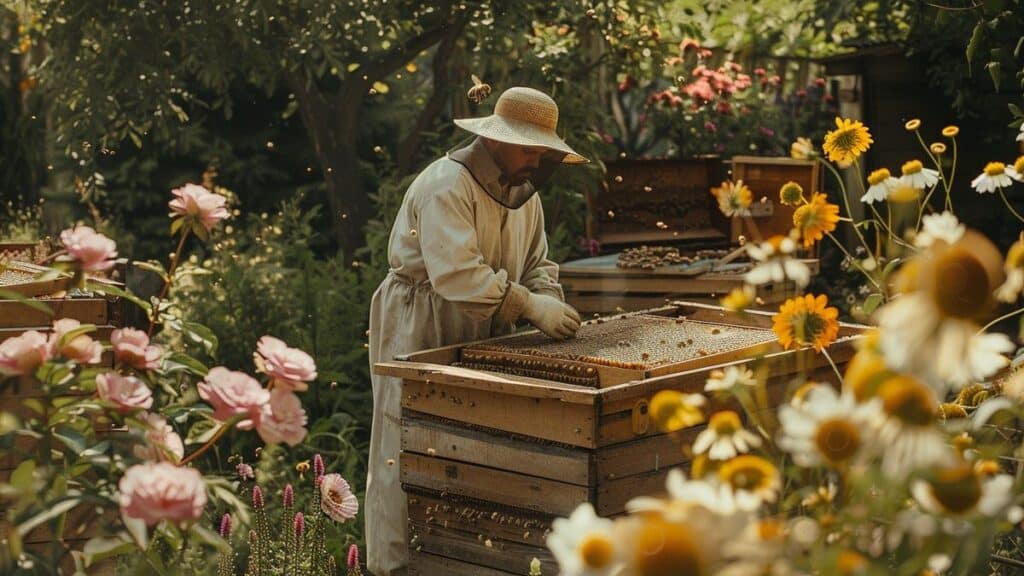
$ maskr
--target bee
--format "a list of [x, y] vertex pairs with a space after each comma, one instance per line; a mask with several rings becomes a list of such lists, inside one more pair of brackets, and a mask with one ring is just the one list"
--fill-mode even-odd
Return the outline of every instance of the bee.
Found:
[[471, 74], [473, 85], [467, 93], [467, 98], [476, 104], [480, 104], [487, 98], [488, 98], [492, 90], [490, 85], [485, 83], [475, 75]]

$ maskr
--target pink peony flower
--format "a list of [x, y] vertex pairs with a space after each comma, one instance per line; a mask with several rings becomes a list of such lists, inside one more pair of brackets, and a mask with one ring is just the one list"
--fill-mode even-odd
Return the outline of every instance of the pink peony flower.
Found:
[[253, 355], [257, 370], [266, 374], [272, 378], [276, 386], [288, 390], [303, 391], [308, 389], [306, 382], [311, 381], [317, 377], [317, 373], [315, 363], [312, 357], [300, 349], [288, 347], [284, 342], [266, 334], [257, 342], [257, 351]]
[[201, 474], [193, 468], [181, 467], [165, 462], [135, 465], [127, 470], [119, 483], [121, 512], [125, 517], [141, 519], [150, 527], [164, 520], [176, 523], [190, 522], [200, 518], [207, 501], [206, 488]]
[[65, 318], [54, 322], [52, 331], [49, 338], [50, 354], [54, 356], [61, 356], [67, 359], [72, 360], [80, 364], [98, 364], [101, 360], [103, 349], [103, 345], [85, 334], [81, 334], [63, 343], [66, 334], [79, 328], [81, 324], [77, 319]]
[[119, 412], [125, 413], [140, 409], [149, 409], [153, 403], [152, 391], [143, 381], [133, 376], [123, 376], [114, 372], [107, 372], [96, 376], [96, 386], [99, 397], [103, 400], [115, 404]]
[[85, 271], [101, 271], [109, 269], [114, 266], [117, 254], [115, 242], [102, 234], [96, 232], [93, 228], [86, 226], [77, 226], [72, 229], [67, 229], [61, 232], [60, 239], [71, 258]]
[[35, 330], [29, 330], [16, 337], [9, 338], [0, 343], [0, 374], [9, 376], [18, 375], [32, 375], [45, 362], [51, 358], [52, 353], [47, 336]]
[[224, 421], [238, 414], [246, 414], [251, 417], [238, 423], [237, 428], [247, 430], [258, 424], [262, 409], [266, 408], [270, 398], [270, 393], [262, 387], [258, 381], [243, 372], [231, 371], [223, 367], [215, 367], [210, 370], [204, 380], [198, 384], [198, 390], [201, 398], [211, 404], [214, 409], [213, 418]]
[[266, 443], [275, 443], [284, 442], [291, 446], [295, 446], [303, 440], [307, 433], [305, 426], [307, 422], [307, 416], [299, 399], [293, 392], [281, 389], [275, 389], [270, 394], [270, 402], [262, 404], [262, 411], [256, 423], [257, 432]]
[[236, 467], [236, 471], [241, 481], [249, 480], [253, 480], [255, 477], [254, 471], [251, 465], [244, 463], [239, 463]]
[[144, 435], [147, 445], [136, 445], [133, 450], [136, 457], [144, 460], [179, 462], [184, 456], [184, 448], [182, 440], [178, 433], [167, 422], [165, 418], [158, 414], [145, 414], [141, 419], [146, 425]]
[[320, 485], [321, 497], [321, 507], [323, 512], [332, 519], [339, 522], [344, 522], [355, 518], [359, 509], [359, 504], [348, 483], [341, 475], [334, 473], [324, 475]]
[[123, 328], [112, 331], [111, 336], [111, 343], [113, 347], [116, 360], [137, 369], [155, 369], [159, 367], [163, 350], [158, 345], [151, 345], [148, 335], [143, 331], [130, 328]]
[[171, 216], [177, 216], [196, 219], [209, 231], [218, 222], [228, 216], [228, 212], [225, 206], [226, 198], [219, 194], [214, 193], [199, 185], [187, 183], [183, 187], [172, 190], [172, 194], [176, 197], [168, 203], [172, 211]]

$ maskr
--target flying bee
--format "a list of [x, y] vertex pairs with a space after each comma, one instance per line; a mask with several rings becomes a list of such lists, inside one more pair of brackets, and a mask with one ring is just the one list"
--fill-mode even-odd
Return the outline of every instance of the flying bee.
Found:
[[487, 98], [488, 98], [492, 90], [490, 85], [485, 83], [474, 74], [471, 74], [473, 85], [467, 93], [467, 98], [476, 104], [480, 104]]

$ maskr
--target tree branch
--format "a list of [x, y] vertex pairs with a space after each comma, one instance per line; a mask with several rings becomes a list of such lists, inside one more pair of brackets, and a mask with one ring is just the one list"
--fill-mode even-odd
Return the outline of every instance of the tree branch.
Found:
[[447, 30], [451, 25], [449, 23], [451, 3], [445, 3], [442, 11], [441, 20], [437, 26], [428, 29], [420, 34], [409, 39], [401, 46], [389, 52], [377, 61], [364, 66], [366, 79], [364, 82], [368, 85], [386, 76], [411, 60], [420, 52], [429, 48], [443, 39]]

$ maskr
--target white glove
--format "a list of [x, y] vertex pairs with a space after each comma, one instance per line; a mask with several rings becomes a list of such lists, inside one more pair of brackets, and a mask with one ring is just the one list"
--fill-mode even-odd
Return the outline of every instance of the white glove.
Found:
[[574, 336], [580, 326], [581, 321], [577, 312], [570, 306], [552, 296], [530, 293], [524, 310], [523, 317], [545, 334], [554, 339], [566, 339]]

